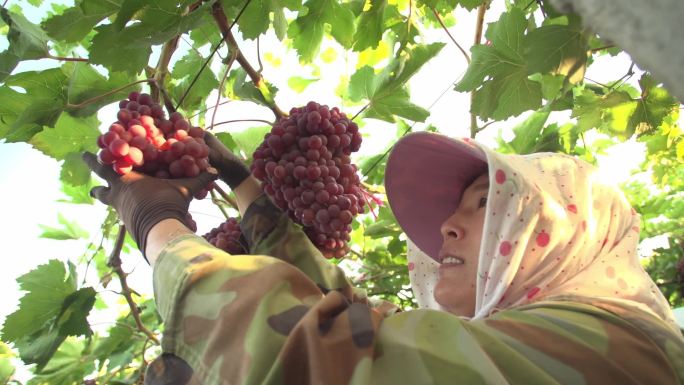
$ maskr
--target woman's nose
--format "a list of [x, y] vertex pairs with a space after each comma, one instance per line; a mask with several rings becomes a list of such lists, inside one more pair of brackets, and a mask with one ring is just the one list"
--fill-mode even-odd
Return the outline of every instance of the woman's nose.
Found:
[[465, 233], [464, 228], [458, 221], [457, 215], [455, 214], [445, 220], [442, 225], [440, 229], [444, 239], [446, 240], [452, 238], [459, 239], [463, 239]]

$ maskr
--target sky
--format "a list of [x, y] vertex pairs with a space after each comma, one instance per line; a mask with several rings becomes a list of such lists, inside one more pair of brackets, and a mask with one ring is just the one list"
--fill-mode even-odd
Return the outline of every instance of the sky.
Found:
[[[3, 205], [0, 231], [3, 248], [2, 258], [8, 259], [0, 270], [0, 284], [4, 292], [0, 299], [0, 323], [15, 309], [22, 294], [18, 289], [16, 278], [52, 258], [74, 260], [85, 252], [87, 240], [57, 241], [40, 238], [40, 224], [56, 226], [59, 213], [77, 222], [89, 232], [90, 239], [98, 239], [98, 229], [106, 214], [104, 206], [98, 203], [94, 205], [74, 205], [56, 202], [61, 198], [59, 178], [60, 164], [24, 143], [0, 143], [0, 201]], [[413, 78], [410, 84], [413, 102], [430, 110], [431, 115], [425, 124], [416, 124], [416, 130], [432, 123], [449, 136], [469, 136], [469, 94], [455, 93], [451, 84], [460, 79], [466, 68], [466, 62], [454, 44], [449, 42], [442, 30], [435, 30], [426, 35], [426, 41], [447, 41], [447, 46]], [[354, 61], [340, 56], [334, 64], [321, 66], [320, 80], [299, 94], [289, 89], [286, 83], [289, 77], [295, 75], [307, 77], [310, 70], [300, 68], [294, 53], [287, 53], [274, 36], [269, 35], [261, 41], [261, 56], [276, 58], [282, 63], [274, 67], [274, 60], [264, 60], [264, 77], [280, 89], [276, 100], [283, 110], [314, 100], [331, 106], [340, 105], [340, 100], [334, 95], [341, 74], [351, 75], [354, 70]], [[600, 170], [606, 181], [617, 184], [630, 178], [631, 170], [636, 169], [644, 157], [643, 145], [631, 141], [611, 148], [607, 156], [600, 158]], [[359, 155], [376, 153], [388, 143], [388, 134], [393, 135], [396, 128], [392, 125], [370, 119], [361, 127], [365, 139]], [[151, 270], [138, 253], [123, 256], [124, 270], [133, 272], [129, 279], [133, 288], [145, 296], [152, 296]], [[233, 119], [273, 119], [272, 113], [268, 109], [243, 102], [232, 102], [222, 106], [217, 114], [217, 122]], [[626, 53], [609, 60], [600, 59], [590, 67], [587, 77], [597, 80], [610, 80], [627, 70], [631, 62]], [[198, 223], [200, 235], [218, 224], [223, 218], [220, 212], [208, 202], [193, 202], [191, 212]], [[473, 38], [475, 13], [470, 14], [461, 10], [456, 13], [455, 37], [467, 51]], [[477, 137], [484, 143], [492, 146], [499, 131], [510, 138], [511, 128], [526, 116], [520, 117], [491, 125]], [[56, 62], [34, 61], [21, 64], [17, 71], [35, 70], [61, 64]], [[101, 110], [98, 116], [105, 127], [115, 120], [116, 106], [110, 106]], [[256, 63], [256, 46], [251, 42], [240, 42], [246, 56]], [[126, 310], [119, 296], [113, 292], [101, 291], [109, 303], [119, 303], [118, 311]], [[113, 319], [114, 313], [106, 313], [92, 317], [90, 322], [105, 325]], [[26, 5], [26, 17], [37, 23], [45, 5], [39, 11]], [[242, 130], [248, 128], [249, 124], [220, 125], [219, 130]], [[566, 123], [568, 115], [556, 114], [550, 119]], [[353, 106], [343, 109], [350, 115], [355, 114], [362, 106]], [[494, 8], [488, 14], [487, 23], [499, 14]], [[6, 47], [6, 41], [0, 41], [0, 51]], [[213, 94], [209, 99], [213, 104], [217, 95]], [[182, 42], [180, 51], [188, 49]], [[332, 44], [326, 41], [323, 50]], [[632, 82], [639, 78], [635, 75]]]

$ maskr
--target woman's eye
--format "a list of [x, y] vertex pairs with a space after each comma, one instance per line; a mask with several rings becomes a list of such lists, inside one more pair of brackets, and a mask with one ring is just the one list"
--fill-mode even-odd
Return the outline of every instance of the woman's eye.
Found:
[[486, 197], [482, 197], [479, 202], [478, 207], [479, 208], [485, 207], [487, 203], [487, 199]]

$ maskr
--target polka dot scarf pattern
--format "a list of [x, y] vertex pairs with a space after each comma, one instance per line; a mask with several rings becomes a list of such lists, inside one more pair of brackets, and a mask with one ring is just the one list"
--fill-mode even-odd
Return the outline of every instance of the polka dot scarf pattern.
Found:
[[[522, 156], [499, 154], [467, 138], [465, 142], [478, 148], [486, 154], [489, 170], [490, 187], [479, 260], [474, 319], [481, 319], [497, 311], [555, 297], [599, 300], [626, 308], [636, 308], [647, 311], [666, 321], [676, 330], [673, 316], [668, 304], [654, 283], [640, 265], [636, 251], [639, 239], [639, 217], [619, 190], [598, 180], [594, 167], [583, 161], [563, 154], [542, 153]], [[421, 307], [441, 309], [431, 294], [438, 278], [438, 264], [409, 242], [409, 274], [414, 292]]]

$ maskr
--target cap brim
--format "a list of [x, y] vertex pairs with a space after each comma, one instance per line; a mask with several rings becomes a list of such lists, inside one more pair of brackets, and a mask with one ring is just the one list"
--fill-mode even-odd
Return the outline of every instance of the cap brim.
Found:
[[488, 170], [485, 152], [476, 146], [438, 134], [426, 132], [418, 132], [407, 135], [396, 143], [388, 158], [385, 174], [385, 185], [389, 204], [400, 225], [407, 235], [421, 250], [436, 260], [442, 243], [441, 225], [457, 208], [464, 189], [474, 180]]

